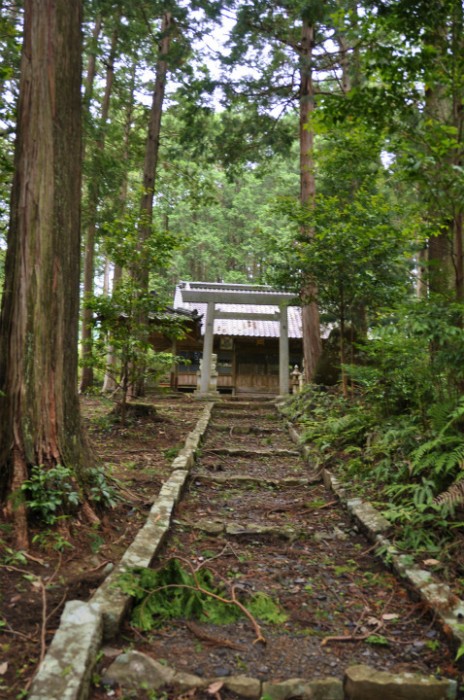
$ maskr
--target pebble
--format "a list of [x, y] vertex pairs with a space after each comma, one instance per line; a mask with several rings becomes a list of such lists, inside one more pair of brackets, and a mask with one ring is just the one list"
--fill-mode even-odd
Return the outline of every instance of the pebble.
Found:
[[214, 675], [217, 676], [221, 677], [230, 676], [231, 673], [229, 668], [221, 666], [218, 666], [213, 668]]

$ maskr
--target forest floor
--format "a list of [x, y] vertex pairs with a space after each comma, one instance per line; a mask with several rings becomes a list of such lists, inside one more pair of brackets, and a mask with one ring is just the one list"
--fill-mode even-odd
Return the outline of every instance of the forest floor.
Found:
[[[242, 601], [251, 601], [266, 593], [265, 611], [253, 613], [267, 643], [256, 642], [257, 628], [244, 616], [220, 624], [201, 617], [197, 620], [171, 619], [146, 632], [128, 619], [96, 670], [91, 700], [110, 698], [153, 698], [147, 690], [126, 691], [100, 682], [110, 661], [121, 651], [133, 648], [178, 669], [206, 678], [239, 674], [265, 679], [342, 677], [347, 666], [363, 663], [381, 670], [418, 672], [460, 678], [452, 650], [423, 605], [410, 597], [402, 583], [374, 556], [370, 543], [360, 534], [334, 496], [312, 477], [307, 464], [299, 457], [273, 405], [252, 405], [245, 413], [227, 402], [217, 405], [186, 493], [176, 511], [170, 536], [155, 567], [177, 560], [186, 570], [207, 571], [225, 598], [232, 598], [232, 587]], [[84, 410], [94, 446], [122, 500], [103, 516], [101, 528], [93, 528], [80, 521], [67, 522], [60, 531], [36, 532], [34, 544], [28, 556], [14, 551], [8, 526], [0, 521], [3, 548], [0, 557], [0, 697], [10, 700], [24, 696], [24, 691], [57, 626], [65, 599], [87, 599], [133, 538], [170, 471], [170, 464], [204, 407], [189, 396], [155, 399], [156, 416], [136, 419], [124, 428], [114, 423], [109, 402], [97, 398], [84, 400]], [[230, 693], [220, 693], [224, 699], [235, 697]]]
[[156, 408], [155, 416], [129, 418], [125, 426], [120, 426], [112, 412], [115, 403], [98, 397], [83, 397], [82, 409], [89, 436], [94, 448], [97, 463], [104, 468], [111, 486], [119, 497], [115, 506], [102, 515], [100, 527], [91, 526], [81, 519], [64, 520], [58, 527], [31, 527], [31, 547], [28, 553], [15, 551], [10, 524], [4, 521], [0, 512], [0, 698], [7, 700], [24, 696], [34, 672], [58, 626], [61, 613], [67, 600], [87, 600], [104, 578], [110, 567], [117, 562], [144, 522], [162, 484], [169, 475], [171, 462], [183, 445], [187, 434], [195, 425], [204, 406], [189, 397], [180, 394], [179, 398], [157, 396], [147, 398]]

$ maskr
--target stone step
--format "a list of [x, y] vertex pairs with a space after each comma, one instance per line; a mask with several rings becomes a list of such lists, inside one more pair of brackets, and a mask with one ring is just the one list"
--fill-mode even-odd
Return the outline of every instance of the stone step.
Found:
[[282, 428], [270, 427], [264, 427], [253, 425], [245, 425], [231, 426], [228, 424], [214, 423], [209, 424], [209, 431], [215, 430], [222, 432], [230, 432], [231, 435], [236, 434], [246, 435], [247, 434], [257, 434], [261, 433], [270, 434], [288, 434], [288, 431]]
[[227, 448], [219, 448], [203, 449], [202, 451], [209, 454], [237, 456], [278, 456], [285, 456], [300, 457], [300, 452], [296, 450], [284, 449], [271, 449], [267, 450], [263, 449], [237, 448]]
[[258, 477], [248, 474], [232, 475], [201, 472], [194, 475], [194, 481], [206, 481], [221, 484], [227, 483], [242, 484], [254, 483], [267, 486], [280, 486], [284, 487], [291, 486], [306, 486], [310, 484], [320, 482], [320, 477], [315, 480], [309, 478], [289, 477], [280, 478], [264, 477]]

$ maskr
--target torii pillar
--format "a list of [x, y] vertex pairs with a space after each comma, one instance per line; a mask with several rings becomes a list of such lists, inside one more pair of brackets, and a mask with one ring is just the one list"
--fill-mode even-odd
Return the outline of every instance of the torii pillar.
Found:
[[215, 302], [209, 301], [207, 305], [207, 310], [205, 324], [205, 329], [203, 349], [202, 369], [201, 374], [199, 395], [207, 395], [210, 389], [213, 343], [214, 320]]
[[288, 327], [288, 313], [286, 304], [280, 307], [280, 320], [279, 349], [279, 392], [280, 396], [286, 396], [289, 392], [289, 350]]

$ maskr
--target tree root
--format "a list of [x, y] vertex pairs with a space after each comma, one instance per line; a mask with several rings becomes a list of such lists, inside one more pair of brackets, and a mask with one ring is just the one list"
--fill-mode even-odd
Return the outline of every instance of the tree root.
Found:
[[101, 526], [101, 521], [95, 513], [91, 507], [87, 500], [83, 500], [81, 507], [81, 511], [86, 520], [92, 525], [96, 525]]

